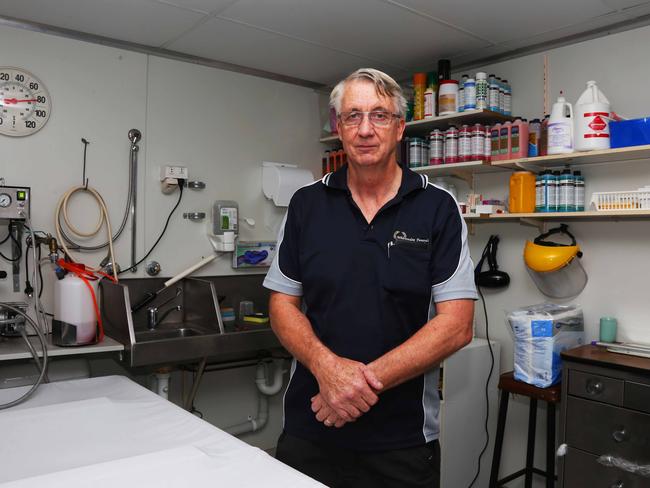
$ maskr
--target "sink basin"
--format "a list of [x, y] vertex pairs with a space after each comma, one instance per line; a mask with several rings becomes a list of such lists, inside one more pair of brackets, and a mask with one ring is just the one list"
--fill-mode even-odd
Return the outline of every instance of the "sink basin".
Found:
[[135, 332], [135, 338], [136, 342], [140, 342], [164, 340], [175, 339], [203, 335], [203, 333], [197, 329], [185, 327], [174, 329], [157, 329]]

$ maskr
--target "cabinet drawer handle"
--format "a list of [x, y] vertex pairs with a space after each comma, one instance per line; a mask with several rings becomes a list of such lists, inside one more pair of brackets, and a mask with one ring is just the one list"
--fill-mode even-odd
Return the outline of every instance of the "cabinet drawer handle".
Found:
[[599, 380], [592, 379], [588, 379], [586, 383], [586, 392], [592, 395], [596, 395], [600, 394], [604, 391], [604, 387], [603, 383]]
[[618, 430], [617, 430], [612, 433], [612, 436], [615, 441], [620, 443], [621, 442], [625, 441], [628, 437], [628, 433], [624, 427]]

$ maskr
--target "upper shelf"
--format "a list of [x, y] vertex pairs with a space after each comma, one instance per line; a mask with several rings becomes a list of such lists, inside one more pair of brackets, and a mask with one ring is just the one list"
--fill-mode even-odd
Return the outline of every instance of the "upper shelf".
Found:
[[492, 166], [510, 169], [516, 169], [542, 167], [556, 167], [568, 164], [575, 165], [582, 165], [626, 161], [630, 161], [650, 159], [650, 145], [644, 145], [642, 146], [634, 146], [612, 149], [600, 150], [585, 152], [578, 152], [566, 154], [505, 160], [492, 162]]
[[[463, 124], [472, 125], [477, 123], [482, 124], [490, 124], [503, 121], [512, 120], [513, 118], [499, 113], [487, 110], [470, 110], [437, 117], [433, 118], [407, 122], [405, 125], [405, 134], [409, 136], [424, 136], [434, 129], [445, 129], [452, 125], [456, 125]], [[326, 137], [320, 139], [320, 143], [331, 144], [335, 144], [340, 143], [337, 135]]]

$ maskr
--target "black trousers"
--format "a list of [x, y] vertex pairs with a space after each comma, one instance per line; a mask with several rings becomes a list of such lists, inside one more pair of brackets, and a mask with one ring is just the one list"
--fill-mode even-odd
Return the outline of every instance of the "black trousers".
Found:
[[324, 446], [317, 443], [292, 436], [283, 432], [278, 439], [276, 454], [277, 459], [311, 477], [331, 488], [439, 488], [440, 468], [440, 447], [437, 440], [418, 447], [385, 451], [357, 451]]

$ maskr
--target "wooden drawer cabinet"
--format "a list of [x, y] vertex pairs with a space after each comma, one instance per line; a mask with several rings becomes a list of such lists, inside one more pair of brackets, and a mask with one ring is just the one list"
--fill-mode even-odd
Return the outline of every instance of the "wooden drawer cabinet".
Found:
[[600, 347], [587, 345], [562, 353], [564, 363], [561, 411], [561, 442], [568, 446], [567, 455], [559, 459], [559, 485], [564, 488], [611, 488], [650, 487], [650, 478], [597, 462], [600, 456], [607, 455], [639, 465], [650, 465], [650, 359], [610, 353]]

